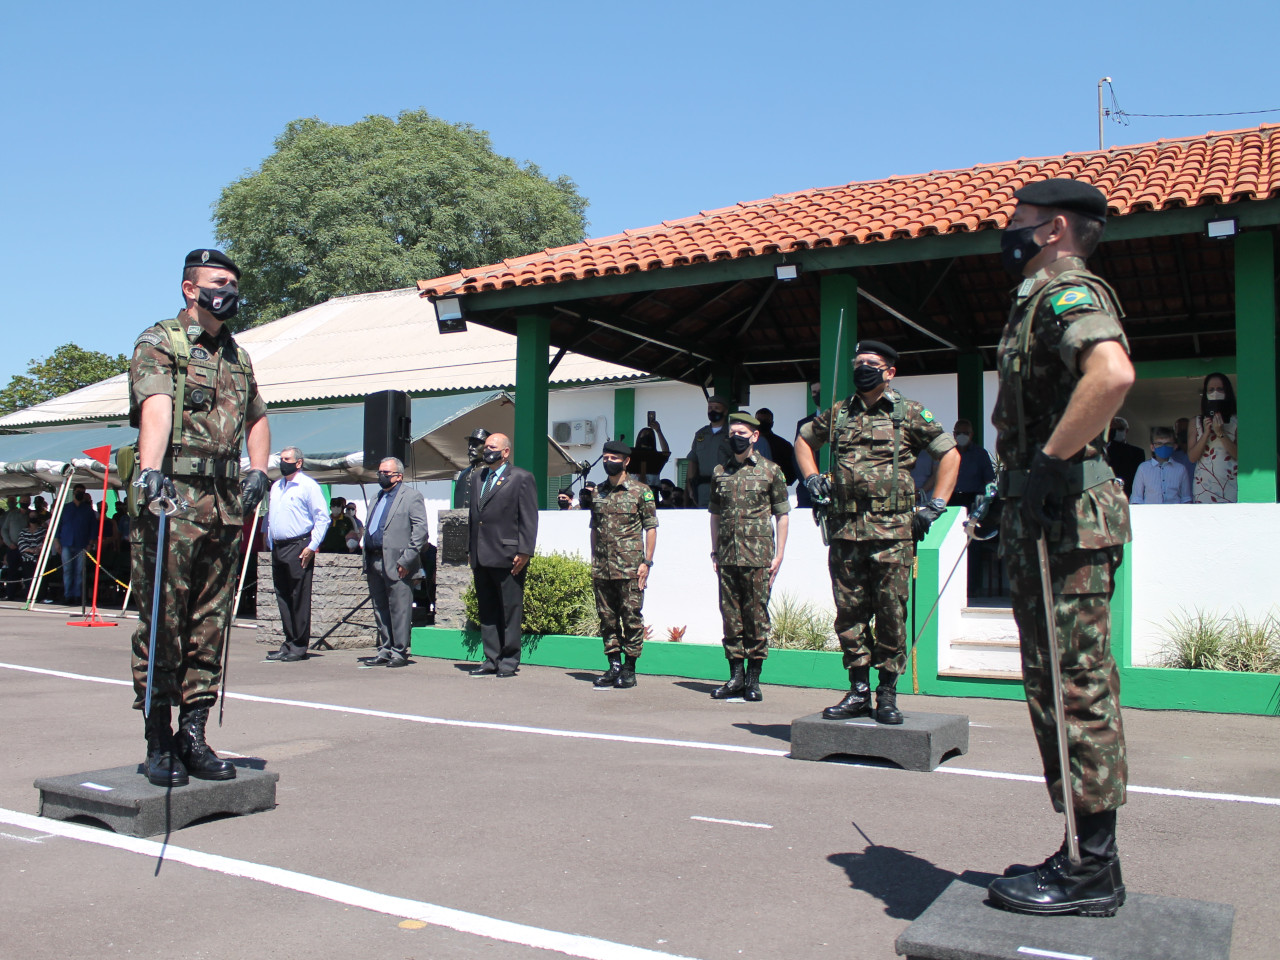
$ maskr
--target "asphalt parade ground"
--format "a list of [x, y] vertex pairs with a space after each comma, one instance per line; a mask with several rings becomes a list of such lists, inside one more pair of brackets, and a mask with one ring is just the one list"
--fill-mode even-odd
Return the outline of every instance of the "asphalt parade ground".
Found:
[[[146, 841], [97, 828], [38, 818], [33, 780], [135, 763], [145, 755], [141, 715], [131, 709], [128, 644], [136, 621], [105, 629], [70, 628], [65, 608], [26, 612], [0, 606], [0, 907], [0, 958], [388, 958], [392, 960], [589, 957], [606, 960], [892, 958], [894, 940], [953, 879], [990, 877], [1012, 862], [1037, 862], [1058, 846], [1063, 825], [1051, 810], [1023, 703], [900, 696], [903, 711], [968, 714], [971, 751], [930, 773], [787, 758], [789, 723], [837, 699], [831, 691], [769, 686], [765, 665], [764, 703], [713, 702], [709, 682], [646, 676], [630, 691], [592, 689], [593, 673], [526, 666], [515, 679], [472, 678], [457, 661], [417, 659], [408, 669], [357, 669], [359, 651], [328, 651], [299, 663], [268, 663], [252, 629], [234, 630], [224, 726], [210, 722], [209, 742], [224, 755], [259, 758], [280, 777], [274, 811], [207, 821]], [[1280, 938], [1280, 726], [1278, 718], [1126, 710], [1132, 791], [1118, 823], [1124, 877], [1129, 891], [1228, 903], [1236, 908], [1232, 958], [1274, 960]]]

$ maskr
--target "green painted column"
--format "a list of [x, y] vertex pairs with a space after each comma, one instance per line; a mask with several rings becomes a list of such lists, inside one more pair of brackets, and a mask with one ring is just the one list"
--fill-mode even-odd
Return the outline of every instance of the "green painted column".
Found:
[[[983, 446], [985, 423], [983, 397], [983, 360], [980, 351], [968, 351], [958, 354], [957, 371], [957, 402], [958, 418], [970, 420], [975, 431], [971, 442], [976, 446]], [[949, 429], [954, 424], [943, 424]]]
[[[852, 392], [852, 374], [851, 363], [854, 345], [857, 340], [857, 279], [849, 274], [823, 274], [820, 278], [820, 408], [824, 410], [831, 406], [833, 391], [832, 377], [835, 376], [834, 397], [841, 400]], [[819, 465], [823, 471], [829, 470], [830, 448], [828, 444], [821, 450]]]
[[546, 490], [548, 470], [548, 453], [547, 446], [550, 319], [536, 316], [522, 316], [517, 319], [516, 398], [514, 416], [513, 463], [533, 474], [538, 492]]
[[1239, 502], [1276, 503], [1277, 425], [1277, 388], [1275, 265], [1274, 236], [1269, 230], [1238, 234], [1235, 240], [1235, 286], [1238, 430], [1239, 473], [1238, 480]]
[[733, 401], [735, 392], [733, 375], [730, 367], [718, 364], [713, 371], [712, 382], [712, 394], [726, 397], [729, 401], [730, 412], [736, 410], [736, 405]]
[[614, 421], [612, 438], [622, 441], [634, 446], [635, 432], [635, 388], [617, 388], [614, 392]]

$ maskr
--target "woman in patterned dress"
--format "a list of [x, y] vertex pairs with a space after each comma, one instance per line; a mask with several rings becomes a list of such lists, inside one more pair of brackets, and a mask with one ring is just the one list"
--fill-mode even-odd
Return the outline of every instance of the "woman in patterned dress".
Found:
[[1200, 415], [1194, 418], [1191, 429], [1194, 436], [1188, 451], [1189, 458], [1195, 465], [1193, 479], [1193, 498], [1195, 503], [1237, 503], [1237, 476], [1238, 472], [1236, 400], [1231, 382], [1225, 374], [1214, 372], [1205, 377], [1201, 390]]

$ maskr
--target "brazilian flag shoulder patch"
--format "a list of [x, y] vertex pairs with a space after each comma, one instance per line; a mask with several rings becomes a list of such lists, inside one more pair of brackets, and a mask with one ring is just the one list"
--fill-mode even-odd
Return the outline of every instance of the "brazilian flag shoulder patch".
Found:
[[1056, 315], [1060, 315], [1073, 308], [1085, 305], [1090, 305], [1095, 303], [1090, 291], [1082, 286], [1074, 286], [1053, 294], [1050, 298], [1050, 303]]
[[934, 417], [930, 410], [926, 409], [921, 409], [921, 416], [924, 421], [930, 423], [934, 421]]
[[650, 489], [646, 489], [646, 490], [642, 496], [643, 501], [654, 501], [654, 495]]

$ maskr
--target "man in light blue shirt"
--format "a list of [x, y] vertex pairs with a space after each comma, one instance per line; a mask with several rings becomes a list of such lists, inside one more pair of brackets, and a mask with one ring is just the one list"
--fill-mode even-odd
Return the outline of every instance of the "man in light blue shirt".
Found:
[[1155, 427], [1152, 432], [1152, 458], [1142, 463], [1136, 471], [1130, 503], [1137, 504], [1191, 503], [1191, 487], [1190, 476], [1185, 468], [1173, 459], [1175, 451], [1175, 431], [1167, 427]]
[[303, 456], [297, 447], [285, 447], [279, 455], [281, 478], [271, 486], [267, 528], [267, 542], [272, 554], [272, 574], [284, 637], [280, 650], [267, 654], [267, 661], [294, 662], [306, 659], [310, 640], [311, 597], [315, 555], [330, 523], [328, 505], [318, 483], [302, 472]]

